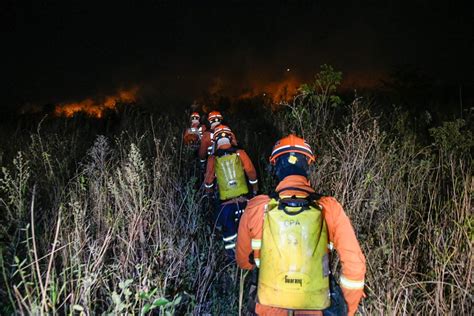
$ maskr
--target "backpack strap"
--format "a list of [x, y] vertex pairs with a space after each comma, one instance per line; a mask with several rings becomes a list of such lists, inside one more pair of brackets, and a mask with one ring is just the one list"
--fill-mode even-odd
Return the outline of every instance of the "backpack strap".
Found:
[[[278, 209], [284, 212], [288, 215], [292, 216], [297, 215], [304, 211], [309, 209], [311, 204], [311, 201], [305, 198], [295, 198], [297, 199], [290, 198], [286, 198], [284, 199], [279, 199]], [[298, 211], [291, 212], [287, 211], [286, 207], [292, 207], [296, 208], [300, 207]]]
[[[297, 215], [304, 211], [308, 209], [312, 206], [318, 209], [322, 209], [316, 202], [325, 195], [317, 193], [304, 189], [296, 187], [287, 187], [273, 193], [269, 196], [274, 199], [278, 202], [278, 209], [284, 211], [288, 215]], [[290, 190], [303, 192], [308, 194], [308, 196], [304, 198], [298, 198], [295, 196], [288, 198], [282, 198], [278, 195], [285, 190]], [[300, 210], [293, 212], [289, 212], [285, 209], [288, 207], [300, 207]]]

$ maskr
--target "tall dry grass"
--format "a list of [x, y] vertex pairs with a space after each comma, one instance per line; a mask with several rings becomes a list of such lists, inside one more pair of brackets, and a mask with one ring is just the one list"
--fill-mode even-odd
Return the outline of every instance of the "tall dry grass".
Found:
[[[139, 113], [127, 113], [114, 125], [120, 127], [97, 137], [95, 127], [67, 122], [47, 121], [12, 145], [17, 153], [9, 161], [2, 155], [2, 173], [0, 178], [2, 286], [0, 292], [3, 314], [61, 314], [76, 315], [157, 314], [236, 315], [245, 303], [243, 276], [237, 267], [223, 263], [223, 247], [212, 222], [212, 205], [203, 197], [195, 156], [180, 143], [181, 129], [164, 118], [158, 119]], [[401, 116], [395, 121], [374, 115], [369, 104], [359, 99], [346, 106], [333, 103], [329, 94], [323, 98], [301, 96], [285, 110], [268, 116], [273, 118], [281, 134], [293, 131], [304, 136], [316, 150], [319, 158], [309, 177], [318, 191], [333, 195], [342, 203], [354, 226], [368, 263], [366, 297], [359, 310], [366, 315], [468, 315], [472, 309], [472, 244], [473, 236], [472, 201], [473, 188], [472, 165], [472, 135], [464, 122], [456, 121], [432, 130], [432, 145], [423, 145]], [[263, 192], [271, 192], [274, 183], [265, 164], [268, 159], [261, 154], [253, 157], [258, 163]], [[241, 139], [264, 139], [256, 125], [252, 133], [251, 126]], [[259, 153], [273, 144], [257, 144], [252, 145]], [[2, 154], [13, 150], [2, 147]]]
[[219, 253], [223, 248], [208, 221], [209, 203], [203, 199], [193, 154], [181, 146], [178, 128], [169, 125], [166, 120], [155, 122], [147, 117], [138, 122], [124, 123], [125, 129], [114, 136], [98, 136], [79, 162], [66, 151], [75, 139], [55, 133], [33, 133], [28, 144], [20, 149], [12, 164], [2, 168], [3, 175], [0, 181], [2, 208], [5, 212], [2, 218], [2, 249], [3, 284], [1, 294], [4, 314], [16, 313], [37, 315], [50, 314], [147, 314], [152, 311], [162, 314], [214, 313], [235, 309], [236, 301], [233, 293], [221, 293], [220, 277], [229, 275], [230, 282], [236, 287], [236, 269], [223, 264]]
[[[472, 244], [473, 236], [472, 203], [474, 184], [472, 173], [472, 151], [474, 144], [470, 130], [463, 122], [446, 123], [440, 127], [432, 129], [433, 143], [423, 147], [414, 133], [407, 133], [406, 121], [384, 123], [385, 131], [380, 127], [384, 119], [373, 115], [368, 104], [358, 99], [340, 111], [347, 113], [341, 120], [323, 123], [317, 117], [331, 117], [339, 109], [332, 109], [313, 102], [300, 102], [297, 97], [284, 113], [276, 114], [285, 118], [285, 124], [280, 124], [283, 133], [294, 132], [305, 136], [318, 154], [316, 166], [311, 172], [310, 180], [318, 191], [335, 196], [343, 205], [352, 222], [367, 259], [366, 296], [359, 311], [367, 315], [467, 315], [471, 313], [473, 304], [472, 286], [473, 260]], [[406, 133], [399, 133], [401, 126]]]

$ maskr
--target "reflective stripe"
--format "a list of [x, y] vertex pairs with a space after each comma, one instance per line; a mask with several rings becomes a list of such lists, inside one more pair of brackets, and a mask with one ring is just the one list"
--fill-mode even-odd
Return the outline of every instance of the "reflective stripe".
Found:
[[273, 150], [271, 156], [269, 157], [273, 157], [275, 156], [293, 151], [300, 151], [302, 152], [310, 155], [313, 156], [313, 153], [309, 147], [298, 145], [290, 146], [292, 145], [286, 145], [277, 148]]
[[334, 250], [334, 245], [331, 241], [327, 246], [329, 250], [332, 250], [330, 251]]
[[213, 154], [213, 145], [212, 145], [208, 147], [207, 150], [208, 156], [214, 155]]
[[212, 183], [211, 184], [207, 185], [209, 184], [205, 184], [206, 189], [207, 188], [211, 188], [215, 185]]
[[352, 280], [348, 279], [343, 276], [341, 276], [340, 279], [340, 283], [342, 287], [349, 289], [360, 289], [364, 288], [364, 280]]
[[222, 241], [229, 241], [236, 238], [237, 236], [237, 234], [227, 237], [222, 239], [224, 240]]
[[285, 149], [291, 147], [290, 145], [285, 145], [280, 147], [279, 147], [274, 150], [273, 151], [271, 155], [272, 156], [278, 151], [282, 149]]
[[251, 184], [255, 184], [258, 183], [258, 179], [254, 180], [249, 180], [250, 185]]
[[257, 267], [261, 266], [260, 265], [260, 259], [259, 258], [255, 258], [254, 260]]
[[309, 145], [305, 146], [298, 145], [294, 145], [295, 147], [300, 148], [306, 150], [307, 150], [312, 154], [313, 154], [311, 148], [310, 150]]
[[202, 163], [206, 162], [206, 159], [203, 159], [199, 161]]
[[257, 250], [261, 249], [261, 239], [252, 239], [251, 242], [251, 246], [253, 250]]
[[223, 128], [219, 128], [214, 130], [214, 134], [218, 134], [222, 132], [225, 132], [232, 133], [232, 132], [229, 128], [225, 127]]
[[231, 243], [233, 244], [225, 245], [225, 249], [228, 250], [226, 249], [231, 249], [235, 248], [235, 243]]

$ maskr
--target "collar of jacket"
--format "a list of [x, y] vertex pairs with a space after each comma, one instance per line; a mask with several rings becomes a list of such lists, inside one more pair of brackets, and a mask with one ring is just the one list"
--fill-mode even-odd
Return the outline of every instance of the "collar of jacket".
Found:
[[230, 144], [224, 144], [226, 145], [222, 145], [217, 149], [223, 150], [227, 150], [231, 148], [233, 146]]
[[294, 190], [288, 189], [290, 190], [285, 190], [285, 188], [290, 188], [290, 187], [303, 189], [311, 192], [315, 192], [311, 185], [309, 181], [306, 177], [299, 175], [291, 175], [284, 178], [277, 186], [275, 190], [276, 192], [280, 192], [280, 196], [294, 196], [292, 195], [301, 196], [307, 196], [308, 194], [300, 191]]

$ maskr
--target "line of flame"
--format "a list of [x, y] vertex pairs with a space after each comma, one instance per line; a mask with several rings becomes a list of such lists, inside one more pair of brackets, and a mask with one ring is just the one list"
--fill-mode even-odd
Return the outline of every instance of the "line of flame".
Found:
[[101, 118], [103, 117], [105, 111], [113, 109], [117, 106], [118, 103], [131, 103], [136, 102], [138, 90], [138, 87], [132, 87], [134, 88], [119, 90], [116, 94], [103, 97], [104, 98], [97, 99], [89, 98], [81, 101], [62, 104], [60, 104], [55, 107], [54, 114], [57, 116], [73, 117], [77, 113], [84, 113], [90, 117]]

